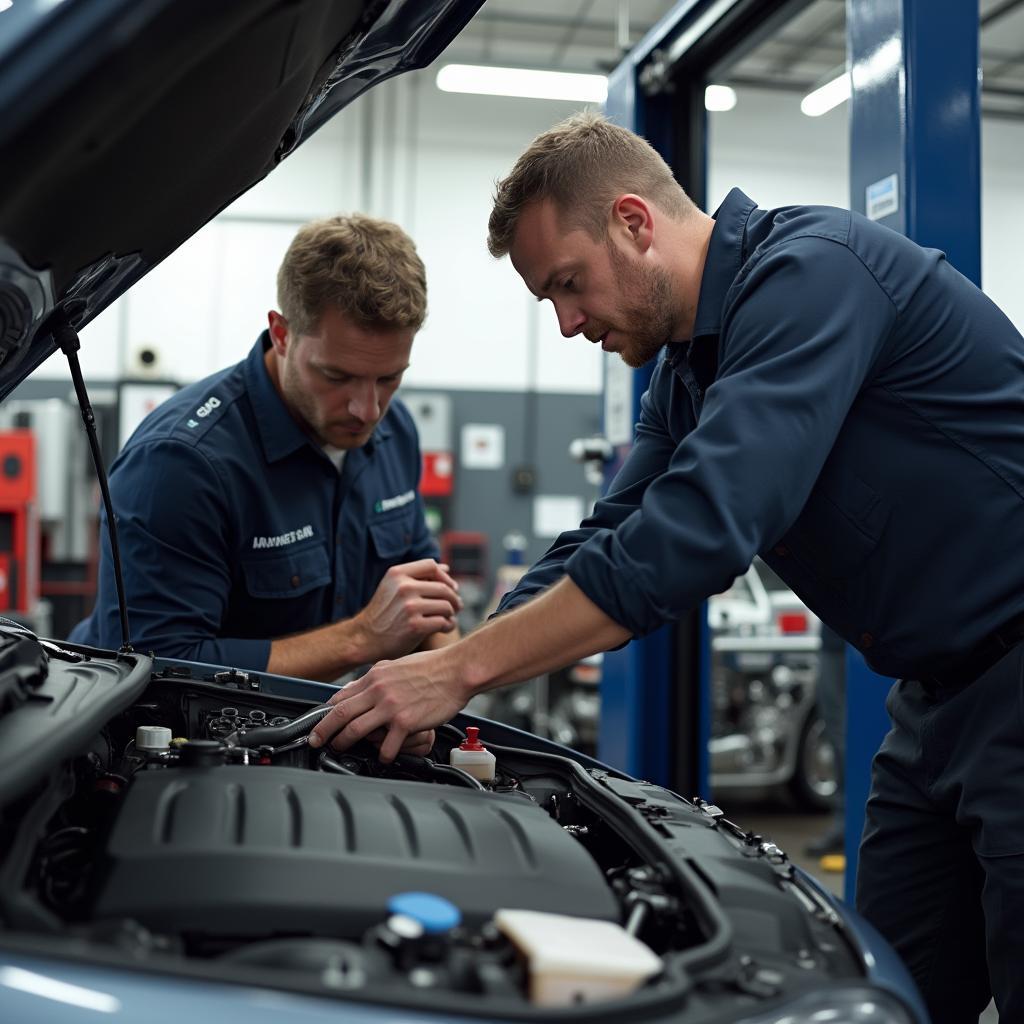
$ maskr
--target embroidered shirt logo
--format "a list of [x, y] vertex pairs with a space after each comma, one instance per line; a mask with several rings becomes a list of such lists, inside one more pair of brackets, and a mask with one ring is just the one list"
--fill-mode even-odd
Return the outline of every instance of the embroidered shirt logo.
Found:
[[[212, 412], [221, 406], [221, 400], [215, 396], [211, 396], [200, 406], [195, 410], [195, 415], [202, 419], [207, 417]], [[190, 417], [187, 422], [187, 426], [192, 429], [196, 428], [199, 424], [195, 418]]]
[[379, 500], [374, 504], [374, 512], [380, 513], [405, 506], [414, 500], [416, 495], [415, 490], [410, 490], [399, 495]]
[[295, 530], [275, 536], [257, 536], [253, 538], [252, 549], [259, 549], [283, 547], [311, 537], [315, 534], [312, 525], [307, 525]]

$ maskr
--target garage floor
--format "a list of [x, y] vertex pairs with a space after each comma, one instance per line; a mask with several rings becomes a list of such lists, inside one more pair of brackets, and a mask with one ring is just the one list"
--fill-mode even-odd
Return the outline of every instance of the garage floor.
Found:
[[[753, 792], [738, 792], [716, 794], [717, 801], [731, 820], [744, 827], [758, 832], [775, 842], [793, 862], [815, 877], [829, 890], [842, 897], [844, 889], [844, 874], [822, 871], [818, 859], [806, 857], [803, 851], [806, 844], [828, 829], [831, 818], [827, 815], [811, 815], [799, 812], [790, 804], [780, 799]], [[996, 1024], [1000, 1020], [993, 1003], [980, 1018], [980, 1024]]]

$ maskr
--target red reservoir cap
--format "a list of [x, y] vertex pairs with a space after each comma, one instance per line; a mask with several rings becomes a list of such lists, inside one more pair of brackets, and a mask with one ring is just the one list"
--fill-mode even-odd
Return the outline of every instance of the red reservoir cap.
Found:
[[478, 751], [482, 751], [486, 750], [485, 746], [481, 743], [478, 737], [480, 728], [471, 726], [466, 728], [467, 738], [459, 747], [460, 750]]

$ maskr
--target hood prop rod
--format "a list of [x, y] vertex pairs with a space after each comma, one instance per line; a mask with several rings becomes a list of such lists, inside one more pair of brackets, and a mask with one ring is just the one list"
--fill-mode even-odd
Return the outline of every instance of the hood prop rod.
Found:
[[88, 438], [93, 461], [100, 488], [106, 516], [108, 533], [110, 542], [119, 610], [122, 642], [121, 653], [133, 653], [129, 635], [129, 626], [115, 516], [109, 490], [108, 481], [96, 432], [94, 411], [90, 403], [78, 356], [80, 341], [77, 330], [65, 321], [54, 331], [54, 339], [67, 358], [78, 402]]

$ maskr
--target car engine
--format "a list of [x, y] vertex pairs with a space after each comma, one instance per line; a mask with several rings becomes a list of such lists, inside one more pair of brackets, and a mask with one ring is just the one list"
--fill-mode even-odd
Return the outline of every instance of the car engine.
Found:
[[[21, 696], [0, 719], [0, 791], [5, 839], [0, 850], [0, 945], [162, 972], [194, 975], [383, 1004], [430, 1008], [455, 1014], [477, 1012], [525, 1018], [578, 1012], [582, 1019], [653, 1019], [685, 1009], [687, 1021], [718, 1020], [723, 1005], [761, 1011], [830, 981], [863, 979], [855, 948], [826, 900], [794, 872], [781, 850], [731, 824], [711, 805], [686, 800], [515, 730], [479, 719], [483, 740], [497, 759], [493, 782], [483, 782], [448, 763], [451, 750], [465, 739], [462, 716], [439, 729], [430, 755], [381, 764], [374, 746], [365, 742], [342, 754], [309, 748], [305, 736], [326, 710], [317, 702], [275, 692], [274, 678], [155, 663], [140, 656], [51, 647], [38, 680], [25, 668]], [[510, 921], [534, 921], [569, 928], [590, 961], [607, 933], [641, 948], [654, 964], [619, 995], [591, 1004], [591, 983], [577, 980], [559, 1011], [539, 996], [534, 955]], [[449, 916], [443, 927], [408, 910], [426, 900]]]

